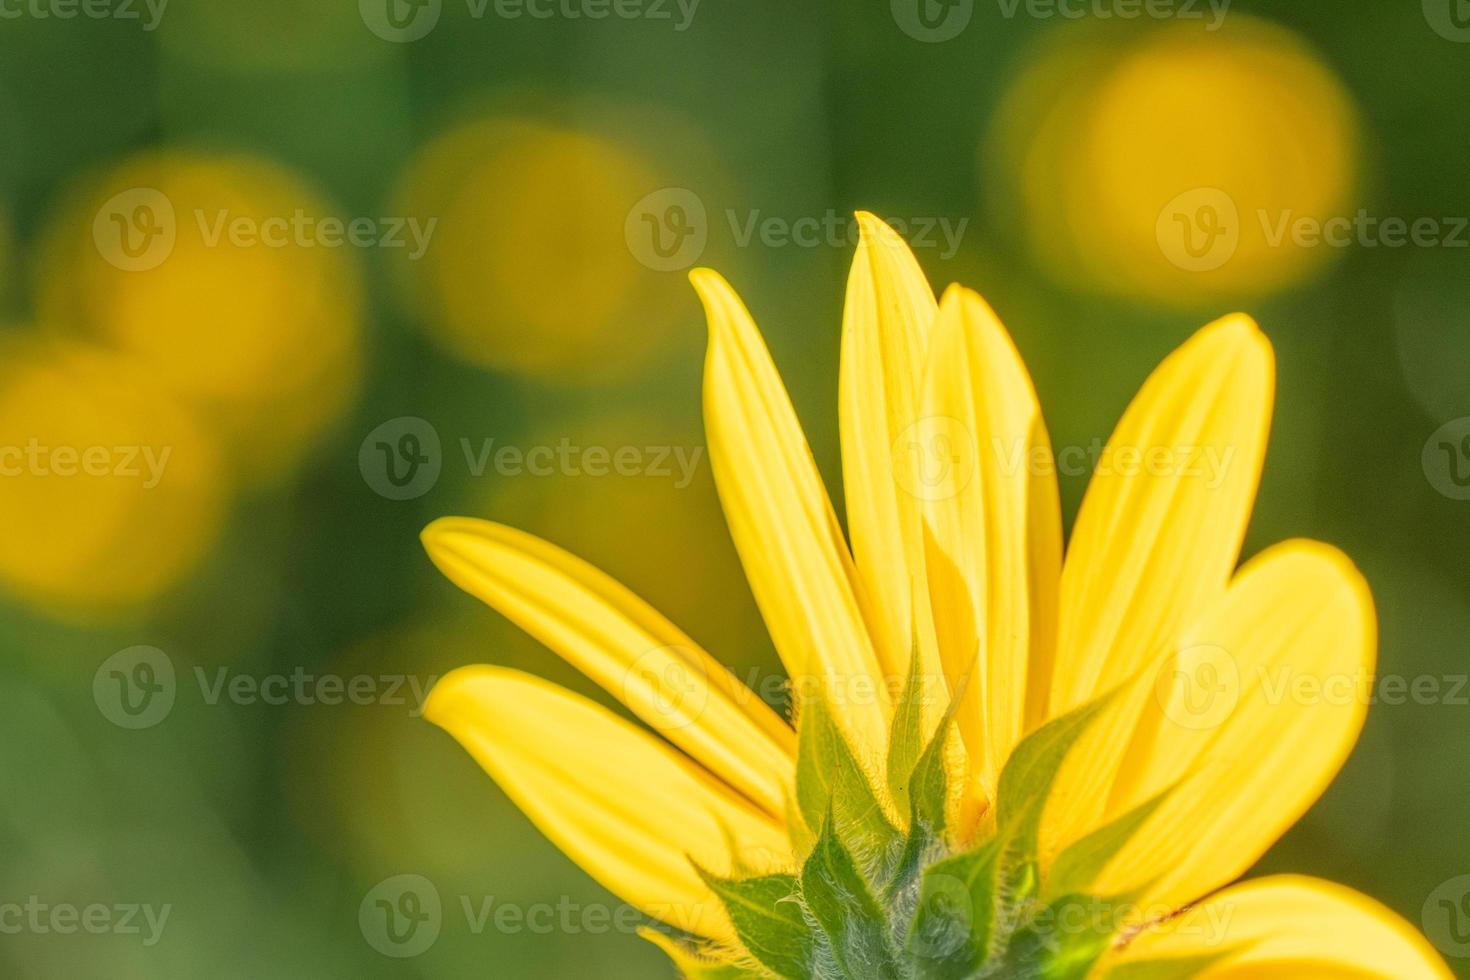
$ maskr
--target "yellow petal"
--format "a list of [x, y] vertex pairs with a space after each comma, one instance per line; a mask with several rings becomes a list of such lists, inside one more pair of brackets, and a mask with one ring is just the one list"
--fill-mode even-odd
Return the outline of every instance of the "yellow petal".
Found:
[[1109, 955], [1099, 972], [1101, 977], [1122, 980], [1130, 974], [1120, 967], [1159, 961], [1219, 958], [1192, 975], [1197, 980], [1451, 980], [1453, 975], [1427, 941], [1404, 920], [1374, 901], [1345, 887], [1304, 877], [1278, 876], [1248, 882], [1221, 892], [1182, 915], [1137, 934], [1122, 951]]
[[867, 600], [881, 666], [887, 676], [907, 676], [911, 651], [918, 645], [922, 676], [936, 680], [942, 675], [926, 606], [924, 581], [922, 500], [913, 490], [919, 462], [901, 450], [919, 417], [920, 390], [930, 331], [937, 309], [933, 293], [912, 252], [898, 234], [871, 213], [858, 212], [860, 239], [847, 284], [839, 388], [839, 408], [846, 507], [854, 560]]
[[800, 693], [814, 680], [834, 704], [834, 714], [866, 762], [881, 760], [886, 744], [890, 697], [856, 595], [851, 559], [830, 502], [790, 402], [765, 345], [742, 302], [721, 276], [707, 269], [695, 269], [690, 276], [705, 306], [710, 330], [704, 389], [705, 418], [712, 470], [736, 547], [777, 650]]
[[1178, 909], [1243, 874], [1320, 796], [1351, 752], [1367, 713], [1376, 649], [1376, 631], [1371, 596], [1359, 573], [1342, 553], [1316, 542], [1292, 541], [1273, 547], [1246, 565], [1228, 591], [1182, 634], [1179, 649], [1153, 677], [1137, 730], [1107, 804], [1107, 817], [1117, 816], [1173, 786], [1170, 796], [1107, 868], [1097, 886], [1104, 895], [1146, 886], [1147, 901]]
[[532, 535], [486, 521], [448, 517], [434, 522], [422, 533], [424, 544], [432, 560], [454, 583], [498, 610], [624, 702], [635, 714], [774, 817], [783, 813], [785, 793], [794, 778], [795, 733], [778, 715], [688, 637], [631, 592], [583, 561]]
[[981, 786], [991, 798], [1007, 756], [1026, 731], [1041, 722], [1051, 681], [1061, 557], [1061, 523], [1057, 487], [1048, 438], [1033, 384], [1008, 334], [990, 307], [973, 291], [952, 286], [943, 297], [931, 349], [923, 406], [926, 461], [932, 469], [924, 504], [929, 531], [929, 581], [941, 654], [953, 690], [969, 676], [958, 722]]
[[1236, 562], [1258, 482], [1269, 427], [1275, 366], [1269, 343], [1249, 318], [1236, 314], [1205, 327], [1157, 368], [1124, 414], [1088, 487], [1069, 546], [1062, 574], [1059, 635], [1052, 708], [1056, 714], [1087, 701], [1125, 679], [1174, 642], [1180, 629], [1225, 588]]
[[703, 884], [690, 861], [717, 874], [729, 874], [736, 863], [766, 869], [791, 865], [790, 845], [779, 825], [665, 743], [601, 707], [541, 679], [505, 668], [477, 666], [458, 669], [438, 681], [426, 703], [425, 716], [455, 737], [548, 838], [605, 887], [645, 913], [692, 933], [727, 941], [733, 931], [717, 899]]

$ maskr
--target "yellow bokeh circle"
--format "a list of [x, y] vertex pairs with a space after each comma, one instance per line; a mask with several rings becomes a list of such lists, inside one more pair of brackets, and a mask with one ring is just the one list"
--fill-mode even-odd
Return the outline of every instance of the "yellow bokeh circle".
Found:
[[630, 251], [624, 235], [629, 208], [662, 185], [655, 167], [635, 150], [603, 137], [550, 122], [510, 116], [476, 118], [430, 141], [411, 164], [400, 183], [397, 208], [404, 214], [438, 219], [433, 244], [419, 260], [395, 255], [408, 299], [408, 315], [453, 355], [477, 365], [571, 385], [620, 379], [634, 373], [671, 342], [688, 301], [683, 276], [648, 268]]
[[158, 383], [202, 410], [229, 438], [240, 479], [265, 485], [290, 472], [352, 400], [361, 370], [363, 289], [354, 246], [324, 232], [347, 217], [293, 173], [276, 164], [250, 157], [207, 155], [174, 151], [136, 158], [74, 192], [45, 235], [35, 288], [42, 319], [139, 358]]
[[1272, 293], [1301, 281], [1343, 249], [1296, 238], [1290, 229], [1352, 214], [1351, 196], [1358, 177], [1359, 124], [1351, 99], [1336, 75], [1296, 35], [1260, 20], [1234, 16], [1218, 33], [1180, 22], [1129, 35], [1102, 28], [1056, 40], [1025, 70], [1004, 100], [985, 148], [985, 164], [1001, 177], [995, 203], [1022, 226], [1034, 254], [1055, 276], [1082, 286], [1134, 297], [1187, 305], [1216, 297]]
[[63, 614], [119, 611], [155, 599], [193, 568], [213, 542], [226, 504], [220, 453], [210, 433], [185, 406], [156, 384], [138, 360], [84, 345], [31, 338], [0, 343], [0, 514], [5, 515], [6, 533], [0, 537], [0, 581], [11, 594], [40, 607]]

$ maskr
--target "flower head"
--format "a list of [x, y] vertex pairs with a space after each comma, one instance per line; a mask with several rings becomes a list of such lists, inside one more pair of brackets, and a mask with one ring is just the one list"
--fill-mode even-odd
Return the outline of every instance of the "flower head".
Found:
[[843, 324], [839, 410], [849, 533], [844, 535], [773, 362], [743, 302], [716, 272], [692, 273], [711, 326], [704, 395], [710, 459], [732, 537], [793, 689], [795, 728], [675, 626], [610, 578], [546, 542], [485, 520], [443, 518], [423, 532], [430, 557], [457, 584], [499, 610], [619, 698], [642, 726], [533, 676], [487, 665], [460, 669], [437, 684], [425, 713], [459, 740], [542, 830], [602, 884], [662, 924], [648, 932], [691, 977], [1299, 977], [1449, 978], [1425, 940], [1387, 910], [1341, 887], [1304, 878], [1270, 877], [1231, 886], [1318, 797], [1345, 760], [1362, 727], [1377, 643], [1371, 594], [1350, 560], [1326, 544], [1289, 540], [1236, 567], [1264, 456], [1274, 387], [1272, 348], [1250, 318], [1234, 314], [1204, 328], [1160, 365], [1128, 408], [1099, 460], [1065, 551], [1053, 453], [1030, 376], [998, 317], [975, 292], [952, 285], [938, 302], [906, 245], [882, 221], [863, 213]]

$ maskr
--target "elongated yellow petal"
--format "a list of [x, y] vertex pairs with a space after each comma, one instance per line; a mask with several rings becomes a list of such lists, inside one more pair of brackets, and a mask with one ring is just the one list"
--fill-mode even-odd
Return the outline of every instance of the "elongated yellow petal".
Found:
[[725, 280], [711, 270], [697, 269], [690, 276], [706, 308], [710, 331], [704, 390], [706, 428], [713, 473], [730, 528], [753, 591], [779, 654], [800, 691], [814, 678], [833, 702], [835, 715], [866, 762], [881, 760], [886, 743], [890, 698], [855, 591], [851, 559], [830, 502], [790, 402], [767, 349], [745, 307]]
[[452, 581], [508, 617], [624, 702], [632, 711], [700, 763], [777, 818], [794, 776], [795, 738], [789, 725], [688, 637], [623, 586], [586, 563], [532, 535], [486, 521], [448, 517], [434, 522], [422, 533], [424, 544], [433, 561]]
[[923, 404], [930, 464], [937, 466], [924, 501], [929, 533], [929, 581], [942, 658], [953, 690], [970, 674], [958, 723], [975, 770], [991, 799], [1008, 754], [1028, 729], [1040, 723], [1050, 688], [1061, 558], [1061, 517], [1049, 440], [1031, 379], [1008, 334], [990, 307], [974, 292], [952, 286], [944, 295], [933, 340]]
[[1275, 366], [1269, 343], [1248, 317], [1234, 314], [1206, 327], [1159, 365], [1127, 410], [1100, 459], [1079, 513], [1062, 572], [1059, 638], [1051, 709], [1057, 713], [1082, 703], [1126, 678], [1174, 642], [1179, 630], [1226, 587], [1237, 558], [1258, 482], [1270, 420]]
[[[907, 676], [910, 653], [917, 646], [923, 678], [936, 681], [942, 676], [925, 596], [922, 499], [917, 489], [921, 462], [903, 448], [916, 434], [921, 387], [930, 331], [937, 310], [934, 295], [912, 252], [897, 233], [872, 214], [859, 212], [860, 241], [847, 283], [839, 390], [839, 408], [846, 506], [854, 560], [863, 587], [882, 669], [888, 676]], [[933, 698], [938, 714], [943, 712], [942, 698]]]
[[716, 897], [704, 886], [690, 861], [718, 874], [729, 874], [737, 863], [758, 868], [790, 867], [790, 846], [782, 827], [668, 745], [595, 704], [536, 677], [503, 668], [476, 666], [456, 670], [438, 681], [425, 705], [425, 716], [453, 735], [548, 837], [605, 887], [647, 914], [698, 935], [730, 940], [732, 929]]
[[1359, 573], [1342, 553], [1316, 542], [1292, 541], [1274, 547], [1247, 564], [1229, 590], [1182, 634], [1179, 650], [1154, 678], [1154, 697], [1147, 699], [1133, 747], [1124, 759], [1108, 805], [1110, 816], [1119, 814], [1173, 786], [1168, 799], [1110, 865], [1098, 886], [1107, 895], [1147, 884], [1149, 899], [1177, 908], [1228, 883], [1247, 870], [1320, 796], [1351, 752], [1366, 716], [1376, 653], [1376, 629], [1371, 597]]
[[1188, 975], [1199, 980], [1451, 980], [1453, 974], [1423, 937], [1393, 912], [1351, 889], [1315, 879], [1280, 875], [1256, 880], [1223, 891], [1178, 917], [1139, 933], [1121, 951], [1111, 954], [1098, 971], [1101, 977], [1124, 980], [1145, 963], [1198, 960], [1208, 964]]

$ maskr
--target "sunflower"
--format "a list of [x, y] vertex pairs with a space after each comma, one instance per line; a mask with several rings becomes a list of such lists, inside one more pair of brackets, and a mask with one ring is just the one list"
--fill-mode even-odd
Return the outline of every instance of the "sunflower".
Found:
[[731, 534], [790, 683], [794, 723], [754, 694], [690, 638], [617, 582], [549, 543], [504, 526], [468, 518], [441, 518], [422, 534], [429, 556], [459, 586], [496, 608], [616, 696], [643, 725], [531, 675], [493, 666], [461, 667], [436, 684], [425, 715], [453, 735], [550, 839], [609, 890], [655, 920], [645, 931], [691, 977], [1299, 978], [1449, 978], [1429, 943], [1389, 910], [1339, 885], [1293, 876], [1233, 883], [1307, 810], [1345, 761], [1363, 725], [1377, 646], [1370, 591], [1350, 560], [1327, 544], [1288, 540], [1236, 567], [1263, 461], [1275, 388], [1272, 347], [1248, 316], [1234, 314], [1205, 327], [1156, 368], [1123, 416], [1096, 466], [1065, 552], [1053, 453], [1031, 380], [1004, 327], [977, 293], [952, 285], [938, 302], [910, 250], [888, 226], [865, 212], [844, 306], [839, 410], [848, 534], [844, 535], [771, 357], [742, 301], [715, 271], [691, 273], [710, 325], [703, 402], [711, 464]]

